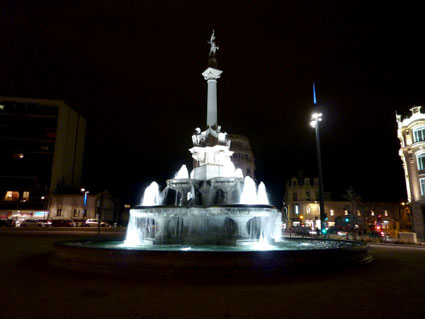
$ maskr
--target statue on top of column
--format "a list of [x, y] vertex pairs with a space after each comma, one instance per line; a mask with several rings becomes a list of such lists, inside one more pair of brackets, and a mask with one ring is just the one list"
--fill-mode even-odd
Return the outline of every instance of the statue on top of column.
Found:
[[215, 56], [216, 51], [220, 48], [216, 45], [215, 40], [215, 32], [213, 29], [212, 34], [210, 39], [211, 40], [206, 42], [209, 43], [211, 45], [210, 50], [210, 56]]

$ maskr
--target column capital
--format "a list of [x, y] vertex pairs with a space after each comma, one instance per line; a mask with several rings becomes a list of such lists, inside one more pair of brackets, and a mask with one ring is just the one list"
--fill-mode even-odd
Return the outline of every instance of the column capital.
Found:
[[219, 78], [220, 78], [221, 74], [223, 71], [210, 67], [208, 67], [202, 74], [205, 80], [215, 80]]

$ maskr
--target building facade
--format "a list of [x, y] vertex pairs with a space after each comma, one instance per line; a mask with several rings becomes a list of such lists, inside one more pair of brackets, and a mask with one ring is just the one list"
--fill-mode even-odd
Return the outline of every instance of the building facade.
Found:
[[396, 115], [396, 119], [398, 127], [397, 134], [401, 145], [399, 153], [401, 158], [404, 171], [408, 200], [412, 214], [412, 222], [413, 230], [416, 234], [419, 240], [425, 240], [425, 219], [424, 215], [425, 211], [425, 114], [421, 112], [421, 106], [416, 106], [410, 109], [411, 115], [402, 119], [402, 115]]
[[[325, 213], [327, 217], [326, 224], [327, 228], [332, 227], [349, 230], [356, 229], [363, 232], [369, 232], [379, 228], [390, 233], [393, 236], [397, 237], [400, 231], [411, 231], [411, 219], [409, 207], [406, 203], [380, 202], [364, 202], [357, 199], [342, 201], [335, 201], [331, 200], [330, 193], [325, 193]], [[290, 229], [293, 227], [306, 227], [312, 230], [320, 226], [320, 210], [318, 194], [319, 188], [319, 182], [317, 178], [313, 179], [306, 177], [293, 177], [286, 185], [286, 189], [284, 197], [283, 213], [285, 228]]]
[[71, 219], [79, 225], [85, 220], [90, 219], [99, 219], [107, 222], [111, 224], [117, 222], [118, 218], [117, 206], [114, 199], [107, 190], [95, 195], [88, 194], [85, 200], [85, 193], [77, 194], [53, 194], [49, 203], [49, 219], [53, 220], [58, 219]]
[[6, 97], [0, 97], [0, 196], [0, 218], [11, 218], [11, 216], [36, 217], [45, 217], [50, 197], [57, 187], [80, 187], [83, 161], [86, 120], [62, 101]]
[[234, 152], [231, 159], [236, 168], [240, 168], [242, 171], [244, 176], [249, 176], [255, 180], [255, 158], [250, 145], [248, 138], [244, 136], [240, 135], [232, 134], [227, 135], [230, 141], [231, 139], [230, 151]]

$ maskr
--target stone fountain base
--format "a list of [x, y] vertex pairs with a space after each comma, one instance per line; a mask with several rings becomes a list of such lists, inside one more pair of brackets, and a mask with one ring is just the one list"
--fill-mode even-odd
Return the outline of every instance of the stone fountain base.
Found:
[[208, 275], [213, 272], [222, 274], [248, 272], [261, 272], [298, 270], [302, 267], [307, 267], [311, 270], [323, 267], [333, 269], [342, 265], [353, 265], [370, 262], [372, 258], [368, 254], [369, 246], [361, 242], [315, 239], [290, 239], [271, 247], [271, 250], [252, 250], [248, 247], [244, 248], [214, 247], [188, 247], [183, 245], [167, 246], [147, 246], [131, 249], [122, 247], [122, 242], [110, 241], [95, 241], [91, 240], [56, 243], [50, 260], [52, 264], [63, 268], [86, 271], [92, 271], [134, 276], [151, 274], [160, 275], [177, 275], [202, 273]]
[[234, 246], [239, 241], [262, 241], [271, 243], [281, 238], [281, 213], [274, 207], [267, 205], [246, 205], [236, 204], [234, 205], [206, 206], [142, 206], [131, 209], [126, 239], [126, 243], [131, 246], [140, 245], [145, 241], [150, 241], [156, 245], [184, 244], [201, 245], [223, 245]]

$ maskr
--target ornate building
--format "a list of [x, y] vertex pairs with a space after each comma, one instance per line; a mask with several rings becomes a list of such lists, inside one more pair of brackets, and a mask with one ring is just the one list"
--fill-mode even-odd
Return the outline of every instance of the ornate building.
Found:
[[403, 119], [401, 115], [396, 115], [396, 119], [398, 126], [398, 135], [401, 145], [399, 153], [403, 163], [408, 199], [411, 207], [413, 232], [416, 232], [418, 240], [425, 240], [425, 226], [424, 222], [425, 200], [425, 114], [421, 112], [421, 106], [416, 106], [410, 109], [412, 115]]
[[[369, 232], [377, 229], [377, 226], [391, 234], [394, 238], [398, 237], [399, 232], [411, 231], [410, 212], [406, 203], [384, 202], [364, 202], [355, 197], [350, 200], [338, 201], [331, 200], [331, 193], [325, 193], [325, 212], [327, 217], [326, 224], [326, 228], [334, 226], [337, 229], [356, 229], [363, 232]], [[294, 227], [306, 227], [312, 230], [320, 225], [320, 212], [318, 198], [319, 187], [317, 178], [313, 179], [300, 175], [289, 180], [286, 185], [283, 209], [284, 223], [287, 229]]]
[[234, 164], [236, 168], [240, 168], [242, 171], [244, 176], [249, 176], [255, 180], [255, 160], [254, 155], [251, 149], [249, 141], [247, 137], [240, 135], [232, 134], [228, 134], [228, 137], [231, 141], [230, 150], [234, 152], [231, 159]]

